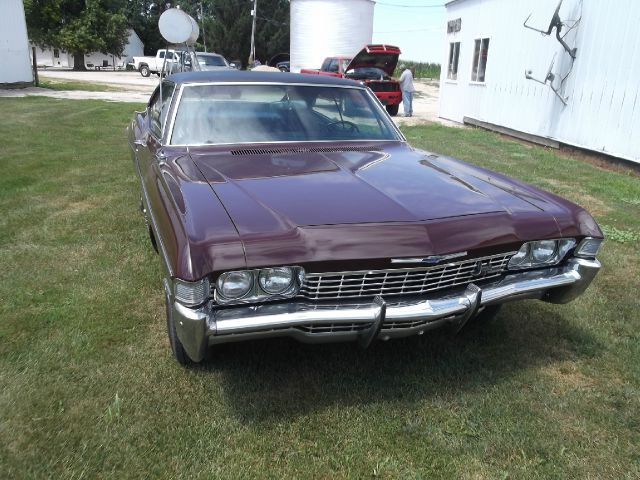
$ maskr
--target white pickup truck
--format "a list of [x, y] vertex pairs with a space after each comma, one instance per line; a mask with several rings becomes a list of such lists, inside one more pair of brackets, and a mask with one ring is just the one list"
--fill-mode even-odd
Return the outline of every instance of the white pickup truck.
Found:
[[[183, 58], [185, 52], [173, 50], [159, 49], [155, 57], [133, 57], [134, 68], [139, 71], [143, 77], [149, 77], [152, 72], [159, 76], [164, 64], [164, 71], [166, 74], [170, 74], [176, 71], [180, 67], [182, 56]], [[166, 56], [166, 65], [165, 62], [165, 54]]]

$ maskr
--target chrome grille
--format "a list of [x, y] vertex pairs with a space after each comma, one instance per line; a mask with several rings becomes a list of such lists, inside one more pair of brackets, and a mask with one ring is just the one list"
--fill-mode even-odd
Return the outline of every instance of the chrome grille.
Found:
[[329, 300], [381, 296], [385, 298], [392, 296], [420, 294], [452, 287], [499, 276], [505, 272], [509, 260], [516, 252], [494, 255], [428, 267], [332, 273], [307, 273], [298, 296], [310, 300]]

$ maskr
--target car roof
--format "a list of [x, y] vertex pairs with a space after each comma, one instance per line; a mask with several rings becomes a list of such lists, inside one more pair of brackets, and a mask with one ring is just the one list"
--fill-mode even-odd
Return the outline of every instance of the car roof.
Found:
[[323, 85], [350, 86], [361, 86], [359, 83], [351, 80], [328, 76], [308, 74], [302, 74], [279, 72], [257, 72], [247, 71], [231, 70], [229, 71], [210, 71], [188, 72], [177, 73], [167, 77], [167, 80], [176, 83], [177, 85], [185, 83], [227, 83], [231, 82], [246, 83], [273, 83], [296, 84]]

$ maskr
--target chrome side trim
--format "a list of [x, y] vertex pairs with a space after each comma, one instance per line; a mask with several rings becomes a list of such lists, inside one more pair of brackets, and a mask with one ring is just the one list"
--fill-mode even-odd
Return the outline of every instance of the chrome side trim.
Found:
[[155, 238], [161, 254], [166, 271], [170, 277], [174, 277], [174, 272], [170, 262], [166, 248], [161, 236], [158, 234], [157, 223], [152, 210], [150, 209], [148, 195], [145, 185], [139, 173], [138, 176], [140, 182], [144, 206], [149, 217]]

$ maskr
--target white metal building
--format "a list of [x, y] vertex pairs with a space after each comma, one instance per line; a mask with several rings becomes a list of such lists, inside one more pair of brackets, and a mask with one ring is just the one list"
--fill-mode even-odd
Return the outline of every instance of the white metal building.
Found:
[[[133, 56], [144, 56], [144, 45], [134, 30], [129, 29], [127, 42], [121, 56], [117, 56], [109, 54], [104, 54], [100, 52], [94, 52], [85, 55], [85, 65], [89, 67], [114, 68], [124, 69], [128, 63], [133, 61]], [[44, 67], [57, 67], [70, 68], [74, 66], [74, 59], [73, 55], [63, 50], [51, 48], [45, 48], [37, 47], [36, 52], [37, 65]]]
[[9, 86], [16, 87], [32, 85], [33, 81], [33, 74], [30, 62], [26, 23], [22, 0], [2, 0], [2, 15], [0, 15], [0, 88]]
[[356, 54], [366, 45], [372, 43], [374, 7], [376, 3], [372, 0], [290, 0], [290, 52], [291, 72], [298, 72], [302, 69], [319, 69], [324, 59], [330, 56], [352, 56]]
[[561, 37], [568, 46], [566, 50], [557, 39], [555, 27], [549, 36], [525, 27], [548, 31], [560, 0], [454, 0], [446, 4], [447, 32], [441, 80], [439, 116], [443, 118], [483, 126], [552, 145], [558, 142], [604, 153], [640, 163], [640, 0], [599, 1], [595, 0], [563, 0], [557, 16], [562, 22]]

